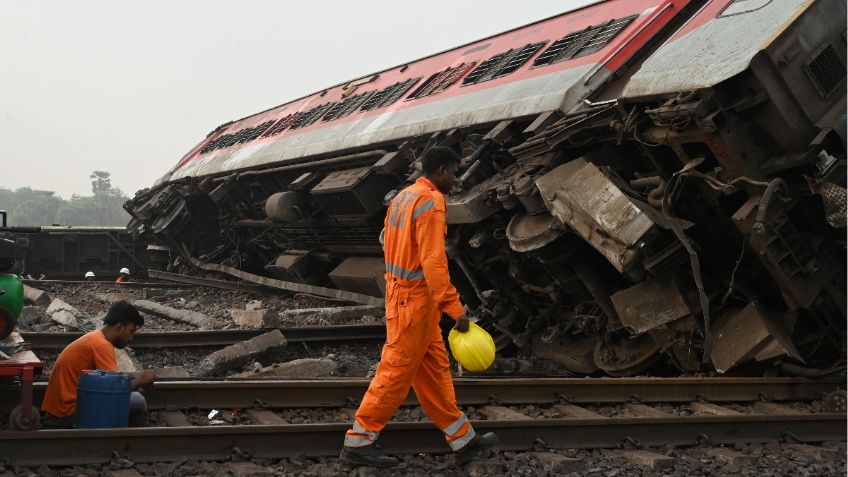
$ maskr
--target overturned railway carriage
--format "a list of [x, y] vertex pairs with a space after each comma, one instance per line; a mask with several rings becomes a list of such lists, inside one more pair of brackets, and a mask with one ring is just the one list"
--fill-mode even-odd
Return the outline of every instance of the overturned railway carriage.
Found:
[[434, 145], [452, 146], [463, 158], [460, 181], [448, 197], [448, 249], [455, 285], [503, 350], [529, 349], [578, 373], [635, 374], [660, 363], [686, 370], [750, 371], [755, 364], [781, 362], [784, 371], [808, 373], [840, 366], [845, 356], [845, 92], [846, 62], [845, 3], [838, 0], [721, 0], [608, 0], [340, 85], [216, 128], [151, 188], [139, 192], [125, 207], [135, 217], [129, 227], [149, 229], [169, 245], [175, 266], [194, 273], [223, 272], [242, 277], [273, 277], [290, 282], [334, 286], [360, 296], [382, 296], [384, 266], [379, 238], [388, 201], [419, 174], [419, 158]]

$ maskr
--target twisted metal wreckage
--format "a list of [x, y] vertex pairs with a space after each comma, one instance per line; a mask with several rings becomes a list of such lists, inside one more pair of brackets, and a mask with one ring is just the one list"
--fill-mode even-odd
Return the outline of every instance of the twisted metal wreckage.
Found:
[[419, 175], [419, 158], [433, 145], [449, 145], [462, 155], [461, 179], [448, 198], [448, 249], [454, 283], [503, 351], [530, 348], [535, 355], [555, 360], [575, 373], [635, 374], [663, 362], [684, 371], [755, 372], [764, 362], [793, 374], [821, 374], [844, 363], [846, 327], [845, 206], [845, 3], [836, 0], [612, 1], [602, 2], [370, 75], [218, 127], [160, 180], [127, 203], [132, 230], [151, 230], [170, 250], [172, 270], [195, 274], [222, 273], [253, 281], [368, 303], [382, 297], [384, 264], [379, 240], [387, 200]]

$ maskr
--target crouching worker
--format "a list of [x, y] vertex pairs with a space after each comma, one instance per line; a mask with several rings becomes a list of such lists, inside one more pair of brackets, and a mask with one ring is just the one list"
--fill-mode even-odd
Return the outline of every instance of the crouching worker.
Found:
[[[44, 427], [55, 428], [72, 428], [76, 404], [78, 383], [84, 371], [99, 369], [109, 371], [117, 371], [116, 348], [122, 349], [132, 341], [135, 331], [144, 324], [143, 318], [132, 304], [125, 301], [119, 301], [111, 306], [104, 320], [104, 325], [101, 329], [89, 332], [68, 345], [59, 355], [53, 367], [42, 405]], [[129, 426], [133, 427], [144, 426], [146, 419], [146, 401], [140, 392], [153, 384], [155, 376], [152, 371], [146, 370], [132, 380], [133, 391], [130, 396], [129, 417]]]
[[346, 434], [340, 459], [344, 464], [389, 467], [399, 464], [398, 459], [384, 454], [376, 445], [379, 434], [404, 400], [412, 386], [424, 411], [442, 432], [457, 462], [468, 462], [496, 444], [498, 438], [494, 433], [477, 434], [469, 420], [457, 406], [448, 357], [439, 326], [440, 314], [445, 313], [455, 320], [455, 330], [467, 333], [469, 324], [458, 294], [450, 280], [445, 246], [446, 222], [446, 203], [443, 195], [450, 191], [455, 181], [460, 157], [447, 147], [433, 147], [422, 159], [423, 176], [397, 195], [390, 204], [385, 221], [384, 246], [386, 273], [386, 320], [387, 338], [376, 373], [355, 415], [353, 426]]

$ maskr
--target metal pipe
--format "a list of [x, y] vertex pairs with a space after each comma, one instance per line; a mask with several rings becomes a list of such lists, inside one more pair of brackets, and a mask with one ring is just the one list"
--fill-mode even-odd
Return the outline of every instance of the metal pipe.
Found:
[[765, 233], [765, 223], [767, 216], [768, 209], [775, 192], [780, 188], [782, 188], [784, 192], [788, 194], [788, 189], [785, 182], [781, 178], [776, 178], [769, 182], [760, 200], [753, 228], [756, 234], [761, 234]]
[[[375, 150], [371, 151], [363, 152], [326, 159], [295, 164], [260, 170], [254, 170], [237, 173], [239, 178], [301, 169], [308, 168], [324, 167], [330, 165], [335, 165], [359, 160], [369, 158], [373, 156], [383, 156], [388, 153], [386, 150]], [[217, 181], [225, 180], [228, 176], [223, 177], [218, 177], [213, 180]]]

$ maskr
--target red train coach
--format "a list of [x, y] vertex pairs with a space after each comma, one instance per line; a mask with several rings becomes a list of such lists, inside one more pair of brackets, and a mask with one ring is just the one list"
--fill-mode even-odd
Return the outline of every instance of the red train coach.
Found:
[[454, 281], [482, 323], [494, 333], [502, 352], [532, 353], [558, 362], [575, 373], [635, 374], [655, 366], [683, 371], [760, 372], [764, 366], [776, 366], [786, 373], [818, 374], [835, 370], [845, 360], [845, 4], [835, 0], [609, 0], [594, 4], [399, 66], [368, 75], [218, 127], [186, 155], [152, 187], [139, 192], [125, 207], [134, 217], [129, 228], [151, 230], [170, 247], [175, 266], [187, 273], [221, 273], [308, 290], [331, 284], [345, 297], [362, 302], [381, 296], [384, 265], [378, 240], [387, 200], [420, 173], [419, 157], [435, 144], [454, 148], [463, 158], [460, 182], [448, 197], [449, 253]]

